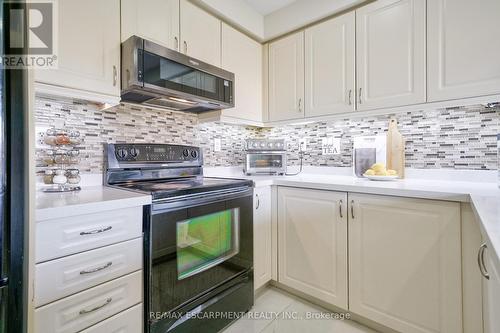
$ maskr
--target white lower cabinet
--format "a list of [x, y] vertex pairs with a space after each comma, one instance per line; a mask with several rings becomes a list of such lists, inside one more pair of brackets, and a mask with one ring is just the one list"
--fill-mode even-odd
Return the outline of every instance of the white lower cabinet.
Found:
[[444, 332], [449, 333], [462, 332], [462, 309], [460, 205], [457, 203], [373, 195], [349, 194], [350, 209], [349, 224], [349, 309], [355, 313], [398, 331], [415, 333]]
[[82, 333], [143, 333], [143, 308], [142, 304], [139, 304], [118, 314], [81, 332]]
[[271, 202], [271, 186], [266, 187], [259, 187], [255, 188], [254, 199], [254, 254], [254, 289], [256, 290], [264, 285], [272, 279], [272, 258], [271, 254], [272, 238], [272, 225]]
[[124, 310], [142, 302], [142, 288], [143, 275], [142, 271], [133, 273], [60, 300], [39, 308], [35, 309], [35, 332], [66, 333], [73, 333], [78, 332], [114, 315]]
[[141, 237], [136, 239], [74, 255], [36, 265], [35, 272], [36, 276], [35, 289], [35, 306], [40, 306], [121, 276], [142, 269], [142, 257], [143, 241]]
[[348, 296], [347, 263], [347, 193], [338, 192], [280, 187], [278, 191], [278, 282], [331, 304], [347, 309]]
[[497, 270], [492, 257], [486, 245], [485, 246], [483, 257], [480, 257], [482, 263], [484, 263], [484, 270], [488, 278], [483, 278], [483, 303], [484, 325], [484, 333], [495, 333], [500, 332], [500, 272]]

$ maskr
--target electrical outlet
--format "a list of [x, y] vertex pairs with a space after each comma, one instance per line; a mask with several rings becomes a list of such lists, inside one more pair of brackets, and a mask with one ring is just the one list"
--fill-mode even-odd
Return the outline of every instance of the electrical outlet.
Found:
[[299, 146], [300, 150], [304, 152], [305, 151], [307, 151], [307, 138], [301, 138], [299, 141]]
[[221, 139], [219, 138], [214, 138], [214, 151], [217, 152], [221, 152], [222, 148], [221, 147]]

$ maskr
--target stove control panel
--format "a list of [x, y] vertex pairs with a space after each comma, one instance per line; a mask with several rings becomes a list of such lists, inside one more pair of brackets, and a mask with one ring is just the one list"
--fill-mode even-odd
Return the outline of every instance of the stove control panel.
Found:
[[202, 156], [200, 147], [165, 144], [109, 144], [107, 147], [108, 160], [115, 159], [119, 163], [139, 163], [143, 164], [154, 163], [179, 163], [188, 162], [202, 164]]

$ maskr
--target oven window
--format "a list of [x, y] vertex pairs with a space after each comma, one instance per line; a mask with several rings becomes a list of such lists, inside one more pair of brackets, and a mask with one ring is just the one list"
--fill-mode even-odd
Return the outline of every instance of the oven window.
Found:
[[239, 252], [239, 208], [234, 208], [219, 212], [193, 218], [178, 222], [176, 226], [177, 263], [178, 281], [206, 270], [230, 258]]
[[278, 154], [253, 154], [249, 156], [249, 160], [248, 162], [250, 167], [253, 168], [270, 168], [281, 167], [283, 163], [283, 156]]

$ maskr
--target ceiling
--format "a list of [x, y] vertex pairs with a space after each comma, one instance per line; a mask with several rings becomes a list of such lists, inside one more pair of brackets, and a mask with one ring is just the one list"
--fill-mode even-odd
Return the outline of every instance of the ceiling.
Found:
[[291, 4], [297, 0], [243, 0], [246, 2], [258, 12], [264, 16], [269, 14], [277, 10], [287, 6]]

